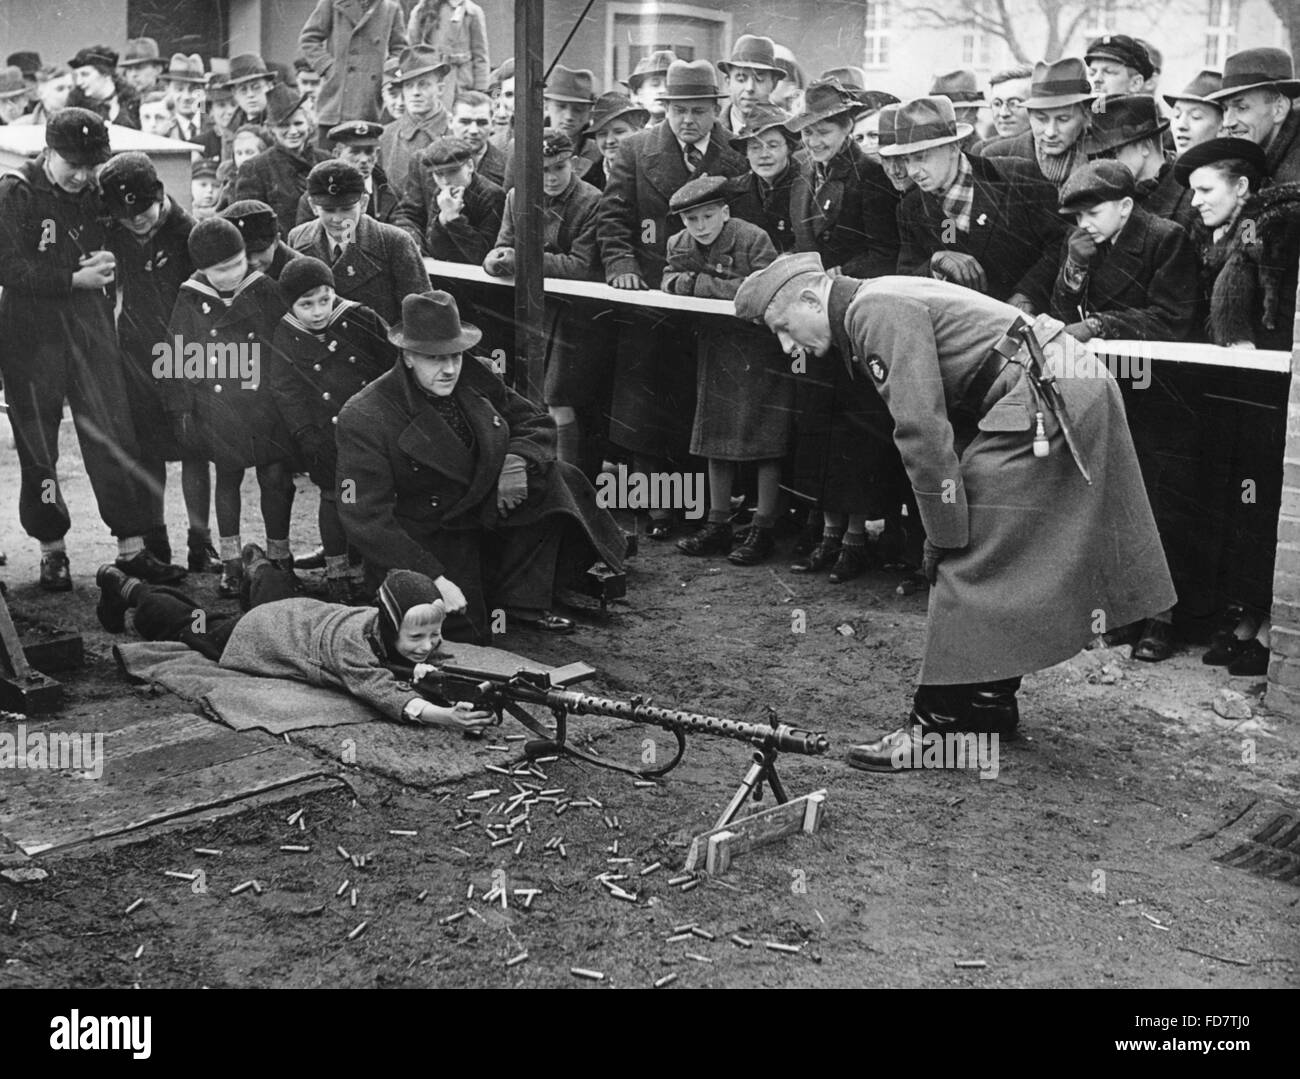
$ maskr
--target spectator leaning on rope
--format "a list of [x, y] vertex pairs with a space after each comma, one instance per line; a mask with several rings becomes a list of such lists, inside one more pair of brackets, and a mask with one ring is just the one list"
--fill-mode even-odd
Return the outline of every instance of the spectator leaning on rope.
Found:
[[[1300, 257], [1300, 183], [1268, 184], [1266, 152], [1251, 139], [1215, 138], [1190, 149], [1177, 163], [1178, 177], [1191, 188], [1203, 225], [1201, 255], [1203, 288], [1209, 297], [1209, 327], [1212, 343], [1239, 348], [1290, 349]], [[1224, 500], [1206, 516], [1209, 525], [1222, 521], [1223, 544], [1217, 593], [1230, 614], [1203, 660], [1206, 664], [1227, 665], [1230, 674], [1264, 674], [1270, 652], [1263, 642], [1270, 610], [1286, 430], [1287, 390], [1286, 380], [1255, 372], [1239, 371], [1225, 388], [1208, 396], [1212, 453], [1206, 463], [1204, 489], [1221, 492]], [[1254, 497], [1246, 500], [1242, 493], [1248, 480]]]

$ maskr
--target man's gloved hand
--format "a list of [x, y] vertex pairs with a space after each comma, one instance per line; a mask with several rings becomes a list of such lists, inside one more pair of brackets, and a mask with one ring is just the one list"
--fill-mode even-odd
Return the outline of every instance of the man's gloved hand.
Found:
[[1068, 256], [1069, 260], [1082, 270], [1088, 269], [1096, 258], [1098, 253], [1098, 248], [1096, 243], [1086, 230], [1077, 227], [1068, 238], [1067, 245]]
[[927, 538], [923, 543], [922, 566], [922, 572], [926, 579], [932, 586], [936, 583], [939, 563], [948, 555], [964, 548], [945, 548], [936, 546]]
[[499, 512], [503, 517], [528, 497], [526, 463], [523, 458], [515, 454], [507, 454], [498, 482], [498, 495], [497, 500]]
[[951, 282], [981, 292], [987, 292], [988, 286], [986, 274], [978, 260], [972, 255], [959, 252], [941, 250], [934, 253], [930, 259], [931, 275], [936, 279]]
[[669, 291], [673, 294], [687, 296], [693, 295], [695, 282], [698, 275], [693, 272], [680, 272], [667, 279], [671, 286]]

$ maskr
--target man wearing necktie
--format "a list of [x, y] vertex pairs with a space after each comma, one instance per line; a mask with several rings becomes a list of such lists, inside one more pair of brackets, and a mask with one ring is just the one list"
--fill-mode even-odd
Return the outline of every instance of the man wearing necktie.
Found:
[[[658, 289], [666, 264], [666, 239], [683, 227], [679, 217], [669, 213], [669, 198], [694, 175], [740, 176], [748, 171], [747, 160], [731, 148], [719, 120], [721, 98], [710, 62], [672, 62], [662, 98], [667, 108], [665, 123], [626, 136], [618, 148], [600, 208], [597, 232], [606, 281], [617, 289]], [[611, 440], [633, 454], [636, 470], [646, 473], [666, 471], [669, 460], [685, 464], [695, 401], [694, 344], [669, 325], [629, 307], [621, 318], [611, 415]], [[671, 509], [664, 508], [651, 521], [649, 537], [666, 540], [671, 532]]]

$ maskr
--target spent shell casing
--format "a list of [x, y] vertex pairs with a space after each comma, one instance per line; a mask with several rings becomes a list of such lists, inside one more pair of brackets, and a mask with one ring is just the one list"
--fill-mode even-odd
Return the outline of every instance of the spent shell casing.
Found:
[[465, 917], [467, 912], [463, 910], [444, 917], [440, 919], [438, 924], [443, 925], [449, 925], [454, 923]]
[[142, 897], [135, 900], [125, 909], [124, 913], [128, 915], [132, 913], [137, 909], [144, 904], [145, 901]]
[[139, 960], [143, 954], [145, 946], [144, 944], [139, 945], [139, 946], [134, 954], [134, 959]]
[[242, 883], [234, 887], [230, 890], [230, 895], [236, 895], [251, 888], [252, 888], [254, 882], [250, 880]]
[[541, 757], [535, 758], [535, 762], [540, 765], [541, 764], [552, 763], [558, 761], [559, 757], [555, 755]]
[[495, 765], [488, 764], [484, 766], [485, 770], [507, 776], [513, 775], [509, 770]]
[[351, 880], [344, 880], [336, 891], [336, 897], [341, 897], [351, 886]]
[[673, 933], [690, 933], [688, 932], [699, 923], [696, 922], [691, 922], [678, 925], [673, 928]]
[[452, 831], [458, 831], [471, 826], [475, 823], [472, 819], [463, 821], [453, 827]]
[[693, 878], [693, 874], [688, 873], [670, 878], [668, 882], [669, 886], [678, 886], [687, 882]]
[[695, 953], [685, 953], [685, 958], [704, 963], [711, 963], [715, 961], [708, 957]]
[[466, 801], [479, 801], [488, 799], [500, 793], [499, 788], [490, 788], [476, 791], [466, 796]]
[[503, 736], [505, 741], [510, 742], [524, 741], [527, 737], [526, 735], [516, 734]]
[[467, 901], [472, 899], [474, 895], [475, 887], [473, 883], [470, 883], [467, 888], [466, 897]]
[[347, 850], [340, 845], [336, 847], [336, 851], [343, 860], [350, 860], [351, 856]]
[[679, 933], [666, 938], [666, 943], [676, 943], [688, 940], [692, 938], [692, 934], [688, 931], [687, 932]]
[[264, 890], [263, 885], [258, 880], [254, 879], [251, 883], [255, 895], [261, 895]]
[[598, 981], [604, 980], [605, 975], [601, 972], [583, 968], [570, 968], [570, 972], [572, 976], [589, 980]]
[[311, 851], [311, 847], [308, 845], [281, 845], [279, 849], [283, 852], [306, 853]]
[[517, 855], [521, 854], [524, 844], [524, 840], [520, 839], [517, 843], [513, 852]]
[[287, 825], [294, 826], [303, 815], [304, 809], [301, 808], [297, 810], [287, 818]]
[[525, 951], [507, 960], [505, 966], [509, 968], [516, 966], [526, 961], [529, 957], [529, 953]]
[[764, 946], [770, 950], [788, 954], [798, 954], [801, 950], [801, 946], [796, 946], [773, 941], [767, 941]]
[[354, 940], [367, 928], [368, 922], [363, 922], [358, 924], [347, 936], [346, 940]]
[[193, 874], [179, 871], [164, 871], [164, 875], [171, 878], [183, 880], [191, 883], [198, 878], [198, 873]]
[[491, 842], [490, 847], [495, 848], [515, 842], [514, 841], [512, 836], [507, 835], [507, 836], [497, 839]]
[[730, 938], [731, 942], [736, 945], [743, 948], [751, 948], [754, 942], [737, 934], [733, 934]]
[[648, 788], [658, 786], [653, 780], [635, 780], [633, 785], [637, 788]]
[[700, 883], [698, 879], [691, 879], [682, 885], [680, 889], [683, 892], [688, 892], [696, 888]]
[[418, 830], [402, 829], [390, 829], [388, 834], [401, 837], [414, 837], [418, 836]]
[[349, 904], [354, 909], [357, 905], [357, 901], [358, 895], [357, 890], [354, 886], [350, 892]]
[[678, 979], [678, 973], [671, 972], [654, 981], [653, 987], [657, 989], [670, 985]]
[[714, 941], [716, 938], [714, 934], [697, 926], [693, 926], [689, 931], [692, 935], [707, 941]]
[[429, 894], [427, 888], [419, 893], [416, 899], [417, 903], [422, 903], [426, 899], [428, 894]]
[[223, 853], [221, 850], [209, 848], [203, 848], [202, 847], [193, 849], [194, 853], [206, 856], [219, 856]]
[[662, 862], [657, 861], [639, 871], [641, 876], [646, 876], [658, 870], [662, 867]]

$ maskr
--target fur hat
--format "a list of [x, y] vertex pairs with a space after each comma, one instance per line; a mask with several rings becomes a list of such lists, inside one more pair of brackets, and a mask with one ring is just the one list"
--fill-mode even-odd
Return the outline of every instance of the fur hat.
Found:
[[335, 288], [334, 276], [330, 267], [320, 259], [310, 256], [301, 255], [290, 260], [281, 273], [278, 284], [285, 303], [291, 305], [306, 294], [324, 285]]
[[203, 270], [228, 260], [245, 251], [245, 242], [240, 230], [228, 220], [219, 216], [197, 223], [188, 238], [188, 250], [196, 269]]

